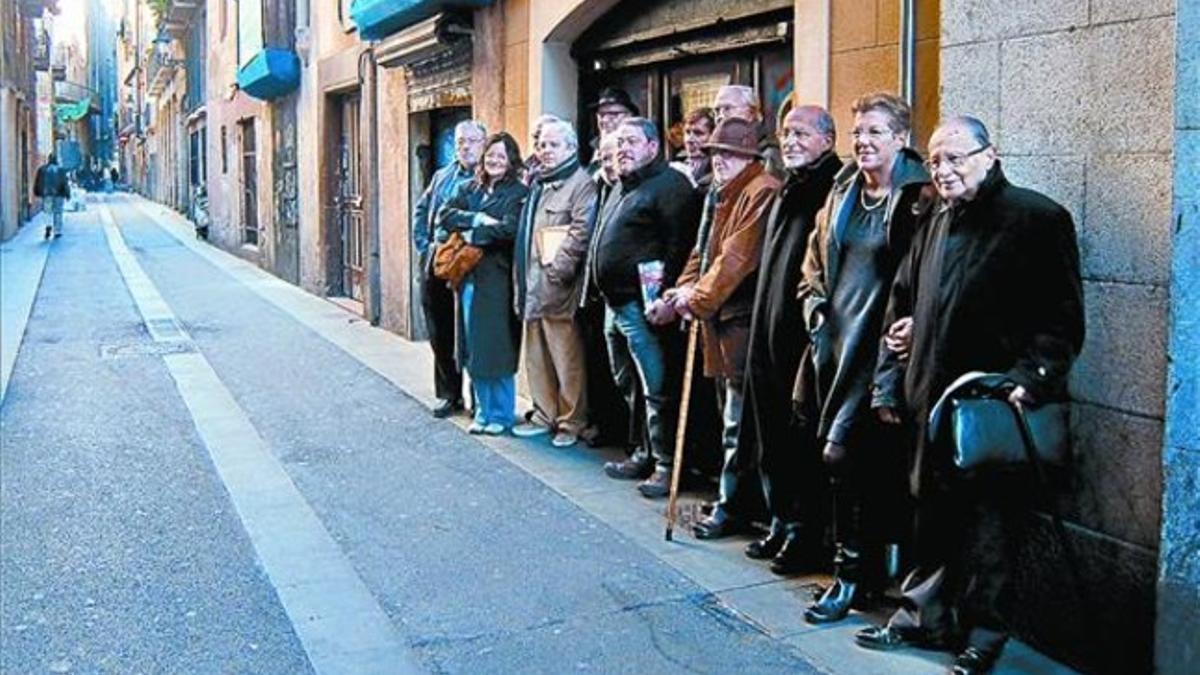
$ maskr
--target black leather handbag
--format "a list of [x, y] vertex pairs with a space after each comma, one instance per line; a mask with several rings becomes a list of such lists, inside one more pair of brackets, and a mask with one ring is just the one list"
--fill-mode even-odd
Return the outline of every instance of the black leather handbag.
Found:
[[947, 388], [931, 413], [929, 430], [931, 441], [939, 434], [947, 434], [954, 449], [954, 464], [958, 469], [967, 470], [1035, 462], [1051, 466], [1063, 466], [1069, 463], [1069, 420], [1068, 403], [1053, 402], [1030, 408], [1010, 402], [1007, 396], [1015, 384], [1004, 375], [973, 372], [961, 377]]

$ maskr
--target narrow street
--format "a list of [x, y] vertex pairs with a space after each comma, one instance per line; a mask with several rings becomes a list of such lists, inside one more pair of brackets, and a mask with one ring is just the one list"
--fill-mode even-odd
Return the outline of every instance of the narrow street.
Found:
[[[2, 635], [4, 672], [348, 672], [402, 672], [406, 663], [428, 671], [813, 672], [790, 647], [733, 612], [701, 586], [451, 424], [433, 420], [419, 402], [182, 244], [149, 216], [159, 208], [119, 195], [92, 198], [86, 211], [67, 215], [65, 237], [53, 242], [2, 409]], [[352, 636], [374, 613], [387, 618], [382, 635]], [[160, 295], [182, 335], [159, 317], [145, 320]], [[190, 359], [211, 366], [215, 381], [189, 375]], [[252, 465], [267, 471], [250, 481], [238, 475]], [[593, 488], [612, 488], [597, 474]], [[133, 258], [119, 265], [124, 246]]]

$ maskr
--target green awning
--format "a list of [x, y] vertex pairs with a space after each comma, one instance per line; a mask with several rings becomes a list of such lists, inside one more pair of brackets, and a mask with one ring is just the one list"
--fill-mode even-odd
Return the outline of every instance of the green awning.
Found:
[[70, 122], [77, 121], [85, 117], [89, 113], [91, 104], [90, 97], [86, 97], [76, 103], [55, 104], [55, 117], [61, 122]]

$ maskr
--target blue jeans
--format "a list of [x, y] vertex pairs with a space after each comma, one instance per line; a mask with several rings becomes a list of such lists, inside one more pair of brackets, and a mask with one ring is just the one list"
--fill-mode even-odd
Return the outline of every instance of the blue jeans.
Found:
[[509, 429], [514, 423], [516, 399], [515, 388], [515, 376], [497, 378], [481, 379], [472, 379], [471, 384], [474, 391], [475, 401], [474, 421], [482, 425], [498, 423]]
[[63, 219], [64, 197], [47, 197], [43, 199], [43, 209], [51, 214], [52, 224], [52, 231], [55, 235], [59, 235], [62, 231]]
[[631, 415], [636, 415], [637, 392], [640, 385], [645, 404], [646, 435], [649, 447], [645, 448], [660, 468], [671, 468], [673, 461], [673, 434], [675, 423], [672, 406], [673, 396], [669, 389], [670, 379], [665, 346], [662, 338], [645, 319], [640, 302], [634, 301], [617, 307], [607, 306], [605, 313], [605, 334], [614, 381], [625, 399]]
[[[516, 406], [515, 375], [496, 378], [471, 378], [471, 384], [474, 395], [475, 412], [474, 421], [480, 424], [498, 423], [509, 429], [513, 424]], [[474, 281], [466, 281], [461, 290], [461, 303], [465, 328], [468, 335], [470, 331], [472, 301], [475, 288]]]

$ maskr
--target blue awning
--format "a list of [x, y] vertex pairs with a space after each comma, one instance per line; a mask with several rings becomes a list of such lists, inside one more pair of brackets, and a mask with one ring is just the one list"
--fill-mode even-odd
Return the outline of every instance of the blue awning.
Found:
[[238, 87], [252, 97], [264, 100], [269, 100], [281, 97], [298, 88], [300, 83], [300, 60], [293, 51], [275, 48], [265, 48], [257, 54], [238, 71], [237, 78]]
[[395, 32], [438, 13], [461, 8], [471, 9], [485, 7], [492, 4], [492, 0], [353, 0], [350, 10], [350, 17], [358, 29], [361, 39], [365, 41], [382, 39]]

